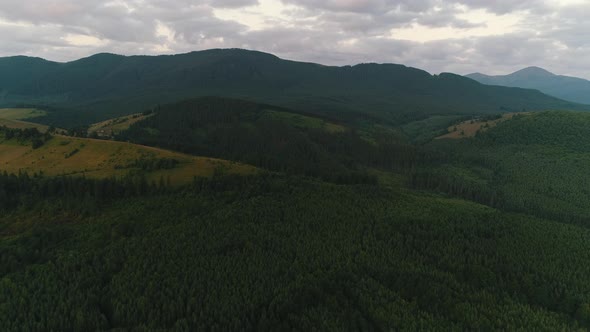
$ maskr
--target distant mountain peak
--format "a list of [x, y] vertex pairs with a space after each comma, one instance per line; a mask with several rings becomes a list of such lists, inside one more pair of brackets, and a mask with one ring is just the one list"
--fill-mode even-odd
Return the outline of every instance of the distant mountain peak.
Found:
[[542, 68], [533, 66], [528, 67], [507, 75], [490, 76], [478, 73], [470, 74], [466, 76], [483, 84], [532, 89], [535, 89], [552, 96], [565, 100], [590, 105], [590, 81], [580, 78], [554, 74]]
[[531, 66], [518, 71], [510, 75], [518, 76], [537, 77], [543, 77], [556, 76], [556, 75], [542, 68], [534, 66]]

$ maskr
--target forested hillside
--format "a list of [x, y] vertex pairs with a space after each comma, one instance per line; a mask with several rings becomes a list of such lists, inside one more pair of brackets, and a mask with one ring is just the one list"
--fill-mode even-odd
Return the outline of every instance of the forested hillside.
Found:
[[[241, 100], [209, 97], [159, 105], [115, 137], [128, 143], [89, 139], [97, 144], [131, 145], [148, 150], [158, 147], [163, 155], [215, 157], [257, 166], [257, 172], [212, 172], [209, 177], [195, 177], [178, 185], [148, 180], [144, 173], [102, 178], [19, 172], [0, 172], [0, 326], [7, 331], [110, 331], [114, 330], [231, 331], [388, 331], [392, 330], [419, 331], [479, 330], [584, 331], [590, 329], [590, 188], [586, 172], [590, 167], [590, 114], [556, 111], [504, 117], [493, 113], [488, 119], [503, 119], [470, 137], [435, 140], [455, 124], [484, 119], [479, 114], [434, 116], [397, 126], [373, 118], [361, 121]], [[10, 138], [10, 145], [25, 144], [31, 156], [66, 139], [75, 142], [88, 139], [45, 135], [29, 128]], [[147, 162], [128, 166], [148, 171], [160, 164]], [[35, 165], [42, 165], [49, 155], [36, 155]], [[33, 152], [31, 137], [43, 140]]]
[[[589, 326], [590, 232], [585, 228], [503, 212], [464, 201], [371, 186], [337, 186], [293, 177], [261, 176], [253, 178], [233, 178], [196, 182], [181, 192], [156, 193], [133, 191], [115, 202], [86, 199], [84, 181], [72, 187], [78, 195], [61, 195], [32, 203], [18, 203], [21, 207], [1, 215], [0, 323], [4, 330], [99, 330], [121, 329], [144, 330], [168, 329], [181, 331], [206, 330], [232, 331], [321, 330], [575, 330]], [[2, 185], [12, 180], [0, 177]]]
[[558, 109], [588, 109], [588, 107], [546, 96], [537, 91], [481, 85], [470, 79], [451, 74], [431, 75], [421, 70], [393, 64], [361, 64], [353, 66], [335, 67], [283, 60], [269, 54], [243, 50], [211, 50], [171, 56], [139, 56], [127, 57], [110, 54], [100, 54], [68, 63], [56, 63], [34, 58], [17, 57], [0, 59], [0, 106], [36, 105], [52, 112], [37, 121], [64, 128], [97, 122], [115, 117], [144, 111], [159, 105], [199, 96], [239, 97], [321, 114], [336, 114], [340, 117], [355, 120], [372, 118], [393, 123], [400, 123], [423, 118], [429, 114], [465, 114], [507, 111]]
[[162, 106], [151, 117], [131, 125], [130, 129], [118, 135], [118, 140], [159, 147], [197, 155], [236, 160], [275, 171], [319, 177], [332, 182], [349, 183], [363, 183], [376, 181], [366, 171], [366, 167], [380, 167], [388, 169], [411, 169], [416, 155], [415, 148], [401, 140], [395, 132], [374, 129], [371, 133], [363, 133], [357, 128], [337, 123], [332, 120], [273, 106], [244, 101], [208, 97]]
[[479, 133], [475, 138], [459, 140], [437, 140], [427, 147], [432, 151], [436, 151], [437, 156], [428, 164], [423, 164], [415, 177], [415, 185], [450, 193], [457, 196], [475, 200], [502, 209], [523, 212], [566, 222], [571, 222], [590, 227], [590, 178], [586, 175], [590, 165], [590, 115], [576, 112], [545, 112], [535, 114], [515, 116], [512, 120], [500, 123], [495, 128]]

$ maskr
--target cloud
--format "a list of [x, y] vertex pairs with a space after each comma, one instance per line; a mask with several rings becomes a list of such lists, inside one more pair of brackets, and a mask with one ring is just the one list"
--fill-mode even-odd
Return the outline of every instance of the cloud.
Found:
[[585, 17], [590, 8], [590, 4], [582, 1], [562, 0], [496, 0], [201, 0], [2, 0], [0, 4], [0, 55], [26, 54], [62, 61], [71, 60], [98, 52], [111, 52], [125, 54], [148, 54], [177, 53], [210, 48], [240, 47], [266, 51], [291, 59], [339, 65], [363, 62], [394, 62], [419, 67], [435, 73], [446, 71], [464, 73], [479, 71], [495, 74], [510, 72], [530, 65], [545, 67], [551, 71], [590, 78], [590, 64], [586, 60], [590, 54], [590, 22]]

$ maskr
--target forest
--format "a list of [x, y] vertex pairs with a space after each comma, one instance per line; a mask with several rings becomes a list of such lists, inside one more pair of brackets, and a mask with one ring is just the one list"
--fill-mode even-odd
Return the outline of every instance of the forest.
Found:
[[[254, 165], [261, 171], [246, 175], [230, 175], [220, 171], [179, 186], [146, 179], [145, 172], [175, 168], [179, 160], [172, 158], [137, 159], [133, 164], [137, 171], [126, 176], [100, 179], [0, 172], [0, 325], [4, 331], [460, 331], [469, 330], [584, 331], [590, 329], [590, 185], [586, 172], [590, 167], [590, 113], [557, 111], [519, 114], [468, 139], [435, 139], [448, 127], [465, 120], [465, 115], [441, 115], [398, 126], [388, 126], [379, 121], [342, 119], [244, 100], [209, 97], [156, 106], [153, 114], [117, 135], [117, 140]], [[21, 144], [29, 144], [37, 134], [30, 133]]]

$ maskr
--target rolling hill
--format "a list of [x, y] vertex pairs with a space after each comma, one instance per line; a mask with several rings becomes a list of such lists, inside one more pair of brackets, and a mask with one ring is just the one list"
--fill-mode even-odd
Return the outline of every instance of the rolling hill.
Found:
[[549, 109], [586, 109], [590, 108], [544, 95], [536, 91], [482, 85], [464, 77], [452, 74], [431, 75], [423, 70], [392, 64], [361, 64], [353, 66], [336, 67], [284, 60], [270, 54], [236, 49], [218, 49], [168, 56], [134, 56], [128, 57], [110, 54], [100, 54], [68, 63], [57, 63], [35, 58], [20, 57], [0, 58], [0, 106], [43, 105], [45, 109], [54, 111], [37, 121], [62, 127], [93, 123], [154, 108], [158, 105], [195, 97], [212, 95], [243, 98], [323, 114], [338, 112], [339, 117], [357, 121], [370, 118], [396, 123], [403, 123], [422, 118], [429, 114], [456, 114]]
[[338, 183], [362, 182], [371, 181], [366, 172], [366, 166], [395, 168], [411, 162], [414, 149], [398, 137], [398, 133], [388, 127], [354, 127], [330, 118], [291, 110], [286, 108], [236, 99], [213, 97], [203, 97], [161, 106], [153, 115], [135, 123], [115, 137], [117, 140], [133, 142], [138, 144], [163, 148], [195, 155], [233, 160], [280, 172], [307, 175]]
[[0, 132], [0, 171], [11, 173], [25, 172], [30, 174], [41, 173], [47, 176], [60, 176], [64, 175], [81, 176], [98, 179], [114, 177], [122, 177], [131, 173], [144, 174], [149, 181], [157, 181], [162, 177], [174, 185], [178, 185], [190, 183], [194, 177], [209, 177], [218, 172], [233, 174], [251, 174], [257, 171], [253, 167], [219, 159], [191, 156], [155, 148], [148, 147], [122, 142], [69, 137], [56, 135], [39, 148], [33, 149], [30, 145], [14, 140], [7, 140]]
[[533, 89], [539, 90], [544, 93], [561, 99], [584, 104], [590, 104], [590, 81], [579, 78], [554, 74], [541, 68], [535, 67], [529, 67], [508, 75], [490, 76], [479, 73], [470, 74], [466, 76], [483, 84], [492, 85]]
[[[525, 116], [487, 115], [489, 129], [463, 139], [437, 139], [411, 146], [395, 129], [382, 124], [350, 123], [337, 119], [244, 100], [208, 97], [161, 105], [154, 113], [131, 124], [120, 118], [108, 122], [130, 126], [116, 138], [160, 147], [155, 149], [130, 143], [55, 136], [36, 149], [14, 140], [0, 142], [0, 160], [13, 160], [11, 173], [23, 167], [48, 175], [43, 177], [0, 173], [0, 319], [5, 331], [38, 330], [154, 330], [291, 331], [489, 330], [580, 331], [590, 329], [590, 195], [587, 171], [590, 167], [590, 112], [535, 112]], [[252, 176], [215, 176], [187, 182], [199, 170], [199, 158], [159, 148], [251, 163], [274, 172], [258, 172], [250, 166], [220, 161], [236, 173]], [[91, 178], [141, 170], [156, 180], [161, 172], [182, 172], [183, 186], [142, 188], [140, 181]], [[437, 116], [415, 123], [404, 131], [410, 137], [430, 137], [453, 122], [463, 126], [464, 116]], [[65, 169], [80, 177], [55, 177]], [[379, 175], [378, 182], [362, 176], [368, 172]], [[164, 159], [163, 169], [148, 170]], [[179, 161], [171, 168], [165, 168], [169, 160]]]
[[479, 202], [499, 209], [516, 211], [551, 219], [575, 223], [590, 227], [590, 190], [590, 180], [586, 175], [590, 165], [590, 114], [583, 112], [548, 111], [507, 116], [492, 123], [488, 121], [488, 128], [469, 138], [468, 126], [481, 126], [483, 122], [463, 123], [456, 125], [465, 132], [464, 139], [459, 139], [454, 135], [446, 135], [427, 144], [426, 148], [446, 156], [435, 160], [428, 168], [428, 175], [418, 174], [415, 179], [423, 185], [427, 182], [427, 187]]

